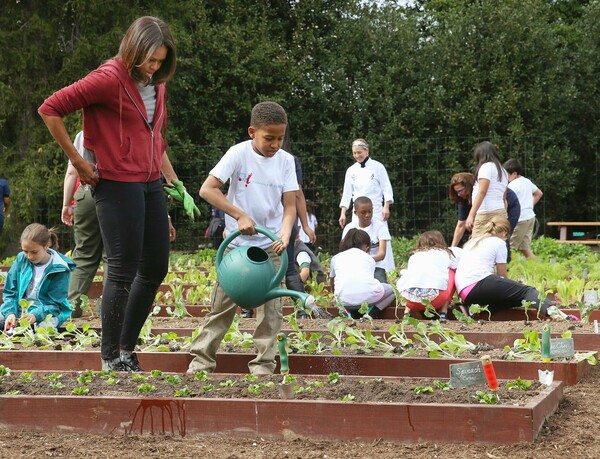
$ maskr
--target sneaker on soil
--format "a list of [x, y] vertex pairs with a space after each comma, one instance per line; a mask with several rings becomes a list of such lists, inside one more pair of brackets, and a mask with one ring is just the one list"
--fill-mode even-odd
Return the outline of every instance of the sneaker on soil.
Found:
[[128, 352], [121, 351], [120, 358], [124, 371], [135, 372], [141, 372], [144, 370], [140, 366], [137, 356], [135, 352], [130, 353]]
[[120, 357], [116, 357], [118, 358], [110, 359], [102, 359], [102, 370], [105, 371], [126, 371], [124, 368]]

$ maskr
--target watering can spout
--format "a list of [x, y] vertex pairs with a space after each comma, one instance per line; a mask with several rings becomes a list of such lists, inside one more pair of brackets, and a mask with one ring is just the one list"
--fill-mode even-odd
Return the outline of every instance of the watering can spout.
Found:
[[310, 295], [306, 293], [282, 288], [274, 288], [268, 292], [267, 296], [267, 300], [271, 300], [275, 298], [281, 297], [288, 296], [301, 301], [302, 306], [304, 309], [309, 301], [309, 298], [314, 298]]

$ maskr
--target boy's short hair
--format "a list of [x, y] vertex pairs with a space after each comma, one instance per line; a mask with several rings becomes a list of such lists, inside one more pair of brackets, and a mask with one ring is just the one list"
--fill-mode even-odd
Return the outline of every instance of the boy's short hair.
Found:
[[509, 174], [511, 174], [515, 171], [518, 175], [522, 175], [523, 171], [523, 169], [521, 163], [516, 159], [508, 159], [503, 165], [503, 166]]
[[282, 106], [275, 102], [269, 101], [256, 104], [253, 108], [251, 114], [251, 119], [250, 123], [255, 129], [259, 129], [267, 125], [274, 125], [287, 124], [287, 115]]
[[355, 210], [359, 205], [365, 205], [367, 204], [372, 206], [373, 205], [372, 201], [369, 197], [365, 196], [359, 196], [354, 202], [354, 206]]

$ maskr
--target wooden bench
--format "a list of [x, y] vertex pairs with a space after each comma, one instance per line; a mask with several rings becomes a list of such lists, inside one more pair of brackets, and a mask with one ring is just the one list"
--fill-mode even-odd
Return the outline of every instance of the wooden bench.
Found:
[[599, 245], [600, 243], [600, 239], [598, 239], [599, 233], [596, 239], [567, 239], [568, 228], [579, 227], [596, 227], [600, 228], [600, 222], [547, 222], [547, 226], [555, 226], [559, 228], [559, 242], [564, 243], [576, 244]]

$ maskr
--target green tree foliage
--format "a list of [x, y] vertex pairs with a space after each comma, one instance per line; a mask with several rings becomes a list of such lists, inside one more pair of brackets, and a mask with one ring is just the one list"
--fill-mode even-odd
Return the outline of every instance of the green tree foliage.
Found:
[[[412, 233], [433, 227], [452, 229], [454, 212], [445, 195], [445, 186], [452, 173], [473, 168], [471, 152], [478, 141], [488, 139], [498, 144], [503, 159], [518, 157], [531, 177], [544, 188], [545, 219], [597, 219], [599, 205], [569, 206], [570, 201], [595, 202], [598, 140], [595, 128], [600, 115], [598, 69], [600, 3], [596, 1], [553, 0], [421, 0], [406, 7], [393, 0], [370, 2], [355, 0], [272, 0], [261, 2], [234, 0], [6, 0], [0, 18], [0, 45], [4, 51], [0, 78], [0, 172], [11, 179], [14, 205], [8, 230], [15, 235], [31, 220], [54, 225], [58, 223], [66, 158], [35, 112], [46, 96], [80, 78], [116, 53], [122, 34], [135, 17], [146, 14], [161, 16], [172, 26], [178, 46], [178, 70], [169, 87], [169, 144], [171, 156], [190, 190], [197, 190], [210, 168], [229, 146], [246, 138], [250, 109], [255, 103], [268, 98], [282, 103], [290, 115], [294, 152], [301, 157], [306, 174], [305, 188], [319, 208], [321, 229], [332, 235], [336, 230], [339, 201], [345, 169], [352, 164], [349, 143], [358, 136], [369, 139], [372, 156], [387, 166], [397, 199], [390, 222], [394, 233]], [[180, 235], [195, 237], [204, 222], [178, 228]], [[65, 120], [73, 136], [82, 125], [79, 113]]]

